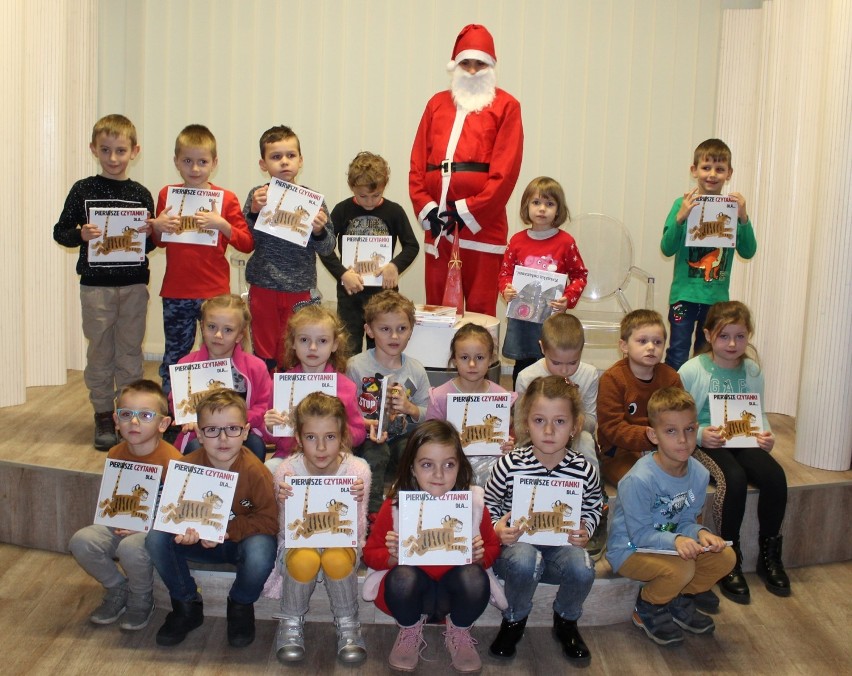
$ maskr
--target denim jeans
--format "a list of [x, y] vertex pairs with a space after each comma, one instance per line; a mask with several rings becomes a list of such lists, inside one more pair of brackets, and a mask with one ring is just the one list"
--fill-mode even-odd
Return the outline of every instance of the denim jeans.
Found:
[[581, 616], [583, 603], [590, 591], [595, 578], [594, 562], [582, 548], [571, 546], [543, 546], [520, 542], [508, 546], [503, 546], [499, 557], [493, 566], [495, 573], [504, 580], [508, 608], [503, 611], [503, 618], [514, 623], [525, 618], [531, 613], [533, 596], [539, 582], [560, 585], [552, 609], [563, 618], [569, 620], [577, 620]]
[[197, 586], [189, 570], [188, 561], [220, 564], [227, 563], [237, 567], [236, 578], [229, 595], [234, 602], [241, 604], [251, 604], [257, 600], [274, 565], [276, 550], [276, 540], [272, 535], [260, 534], [249, 536], [238, 542], [227, 540], [213, 548], [205, 548], [200, 542], [193, 545], [175, 544], [175, 534], [159, 531], [150, 531], [147, 537], [145, 545], [157, 571], [168, 589], [171, 598], [180, 601], [191, 601], [196, 598]]
[[690, 348], [695, 354], [706, 342], [703, 331], [704, 324], [710, 305], [684, 301], [678, 301], [669, 307], [668, 319], [670, 327], [669, 345], [664, 362], [676, 370], [690, 358]]

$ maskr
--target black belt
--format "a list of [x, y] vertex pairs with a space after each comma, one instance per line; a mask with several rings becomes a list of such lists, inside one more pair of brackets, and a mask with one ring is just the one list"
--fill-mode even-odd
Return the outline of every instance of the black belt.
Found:
[[451, 162], [445, 161], [440, 164], [442, 165], [426, 164], [426, 171], [433, 171], [440, 170], [446, 173], [449, 168], [449, 173], [460, 172], [488, 172], [490, 168], [489, 163], [477, 162]]

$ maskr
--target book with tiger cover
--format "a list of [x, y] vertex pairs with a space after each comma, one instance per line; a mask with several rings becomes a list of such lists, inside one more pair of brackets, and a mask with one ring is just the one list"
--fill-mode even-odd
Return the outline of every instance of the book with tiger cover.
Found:
[[139, 266], [145, 261], [146, 233], [138, 231], [145, 226], [149, 214], [146, 208], [89, 208], [88, 222], [99, 227], [101, 235], [89, 241], [87, 262], [92, 266], [108, 265], [115, 266]]
[[93, 524], [139, 532], [148, 532], [152, 526], [163, 467], [157, 464], [151, 464], [108, 458], [105, 463]]
[[281, 437], [295, 437], [295, 432], [292, 419], [296, 406], [309, 394], [313, 392], [323, 392], [331, 396], [337, 396], [337, 373], [274, 373], [273, 388], [273, 408], [280, 413], [289, 422], [285, 425], [274, 425], [272, 429], [272, 436]]
[[324, 196], [307, 188], [284, 181], [275, 177], [271, 177], [267, 194], [267, 203], [258, 214], [254, 229], [291, 242], [303, 247], [306, 247], [312, 231], [312, 223], [323, 205]]
[[451, 423], [460, 434], [463, 450], [466, 455], [502, 455], [501, 446], [509, 437], [511, 405], [512, 393], [488, 393], [476, 394], [448, 393], [447, 398], [447, 421]]
[[583, 494], [583, 484], [581, 480], [567, 477], [559, 477], [525, 476], [521, 475], [513, 477], [512, 516], [512, 525], [522, 529], [520, 541], [541, 545], [563, 546], [569, 544], [568, 530], [576, 530], [580, 528]]
[[471, 491], [450, 491], [439, 497], [435, 497], [424, 491], [400, 491], [399, 496], [399, 563], [406, 565], [462, 565], [472, 563], [472, 537], [479, 532], [478, 527], [474, 530]]
[[200, 229], [195, 217], [198, 213], [215, 211], [221, 215], [224, 199], [224, 191], [176, 186], [169, 186], [165, 207], [171, 207], [170, 216], [177, 216], [180, 220], [177, 233], [163, 233], [160, 237], [161, 241], [208, 246], [217, 246], [219, 239], [219, 230], [211, 228], [204, 228]]
[[174, 418], [174, 425], [180, 425], [197, 422], [196, 407], [202, 398], [216, 389], [233, 389], [234, 385], [230, 358], [203, 361], [169, 365], [171, 381]]
[[342, 237], [341, 262], [346, 268], [351, 269], [360, 274], [364, 286], [382, 286], [383, 278], [379, 271], [392, 260], [392, 238], [387, 236], [345, 235]]
[[351, 489], [357, 480], [356, 476], [287, 476], [283, 481], [292, 488], [293, 494], [285, 500], [285, 521], [281, 528], [284, 533], [284, 548], [358, 547], [358, 504], [351, 495]]
[[170, 460], [154, 523], [153, 530], [183, 535], [189, 527], [198, 532], [201, 539], [220, 543], [224, 542], [238, 478], [237, 473], [206, 466]]
[[686, 223], [685, 244], [689, 247], [724, 248], [734, 248], [736, 244], [736, 239], [738, 219], [738, 203], [728, 195], [700, 195], [695, 198], [696, 203], [688, 214]]
[[760, 395], [755, 393], [746, 393], [734, 394], [710, 393], [709, 398], [711, 425], [720, 428], [720, 432], [725, 440], [725, 447], [758, 447], [756, 436], [764, 431], [763, 426], [763, 416]]

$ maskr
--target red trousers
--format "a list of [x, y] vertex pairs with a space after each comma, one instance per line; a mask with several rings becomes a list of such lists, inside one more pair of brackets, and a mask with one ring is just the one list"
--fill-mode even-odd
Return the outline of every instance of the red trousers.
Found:
[[[474, 312], [496, 317], [497, 281], [504, 254], [488, 253], [460, 248], [460, 257], [462, 261], [461, 272], [466, 311]], [[425, 269], [426, 303], [431, 304], [441, 304], [453, 245], [443, 236], [438, 246], [440, 254], [438, 258], [427, 252], [425, 256]]]

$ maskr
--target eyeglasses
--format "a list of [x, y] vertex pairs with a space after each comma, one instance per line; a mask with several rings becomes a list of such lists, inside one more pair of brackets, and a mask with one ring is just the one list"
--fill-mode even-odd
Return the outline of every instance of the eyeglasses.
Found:
[[139, 421], [147, 423], [153, 421], [162, 414], [149, 410], [136, 410], [125, 408], [119, 408], [116, 410], [116, 414], [120, 422], [131, 422], [135, 416]]
[[229, 425], [225, 426], [207, 426], [200, 428], [203, 435], [208, 438], [218, 438], [223, 431], [228, 438], [229, 437], [233, 438], [238, 437], [245, 431], [245, 426], [233, 425]]

